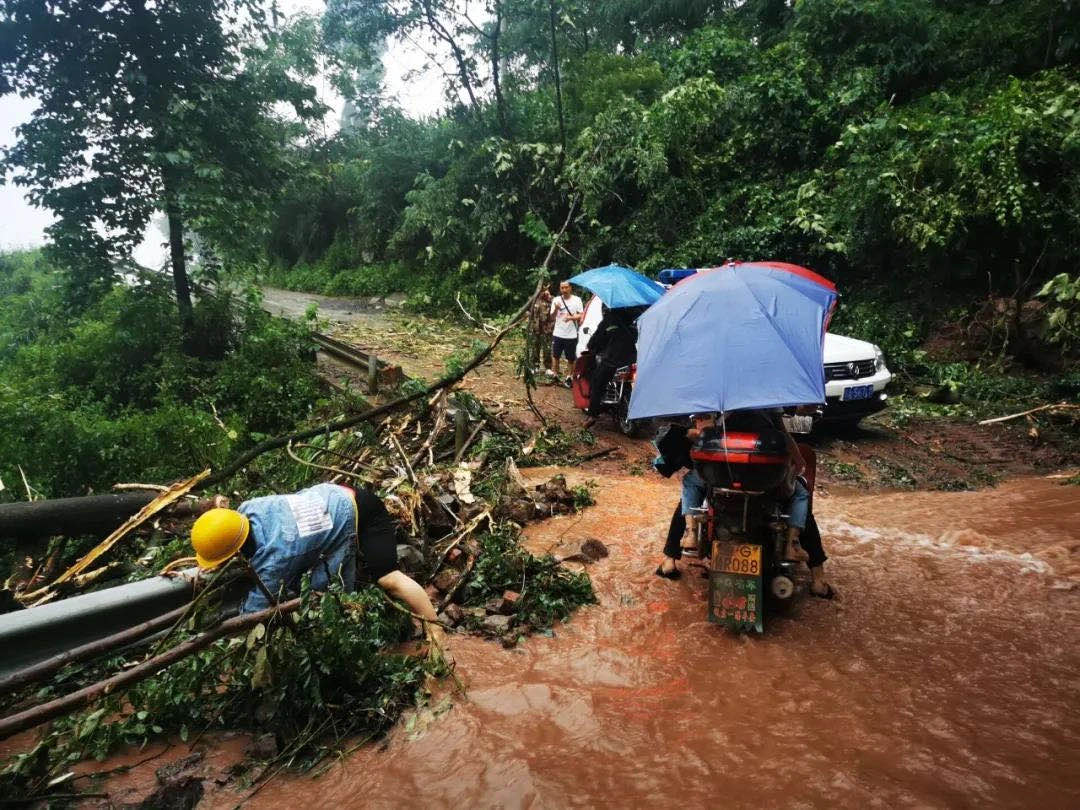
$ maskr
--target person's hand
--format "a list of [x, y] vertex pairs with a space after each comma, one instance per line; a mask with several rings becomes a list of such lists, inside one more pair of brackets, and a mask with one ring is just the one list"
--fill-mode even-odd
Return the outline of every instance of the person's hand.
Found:
[[212, 508], [229, 508], [230, 504], [230, 500], [227, 496], [221, 495], [215, 495], [212, 500]]

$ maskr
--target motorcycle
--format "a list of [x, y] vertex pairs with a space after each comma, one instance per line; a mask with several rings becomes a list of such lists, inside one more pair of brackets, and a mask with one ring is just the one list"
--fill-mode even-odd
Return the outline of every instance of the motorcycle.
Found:
[[[708, 620], [735, 630], [763, 632], [765, 609], [782, 610], [791, 604], [796, 594], [796, 563], [784, 559], [787, 527], [786, 499], [776, 491], [786, 474], [788, 455], [783, 431], [763, 430], [752, 433], [726, 432], [719, 428], [708, 428], [690, 450], [694, 468], [707, 484], [707, 496], [697, 520], [698, 557], [706, 562], [709, 580]], [[805, 482], [812, 501], [817, 458], [812, 448], [800, 443], [799, 449], [806, 463]]]
[[[632, 438], [637, 437], [641, 430], [640, 421], [628, 419], [630, 399], [636, 374], [636, 364], [629, 364], [617, 368], [612, 379], [608, 384], [602, 402], [603, 411], [612, 415], [619, 430], [625, 435]], [[595, 356], [590, 352], [585, 352], [576, 359], [572, 375], [572, 389], [575, 406], [582, 410], [587, 410], [590, 404], [591, 380], [596, 361]]]

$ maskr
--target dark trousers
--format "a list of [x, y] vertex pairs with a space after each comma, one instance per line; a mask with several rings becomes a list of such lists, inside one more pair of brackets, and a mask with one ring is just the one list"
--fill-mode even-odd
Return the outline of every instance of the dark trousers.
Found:
[[[800, 533], [800, 545], [809, 554], [808, 567], [817, 567], [821, 565], [828, 559], [824, 551], [820, 533], [814, 516], [811, 510], [808, 516], [806, 528]], [[676, 504], [674, 513], [671, 519], [663, 554], [678, 561], [682, 555], [681, 541], [686, 529], [686, 519], [682, 514], [681, 501]]]
[[614, 376], [617, 366], [600, 360], [595, 366], [590, 381], [590, 400], [588, 412], [592, 416], [599, 416], [603, 407], [603, 399], [607, 388]]

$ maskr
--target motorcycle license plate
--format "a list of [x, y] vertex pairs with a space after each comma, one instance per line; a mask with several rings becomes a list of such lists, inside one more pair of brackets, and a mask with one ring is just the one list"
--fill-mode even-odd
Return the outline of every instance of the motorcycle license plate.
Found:
[[850, 386], [845, 388], [843, 392], [842, 399], [844, 401], [862, 400], [869, 399], [873, 391], [873, 385], [862, 385], [858, 386]]
[[718, 559], [714, 569], [725, 573], [755, 575], [761, 573], [761, 546], [754, 544], [723, 544], [718, 550], [721, 555]]

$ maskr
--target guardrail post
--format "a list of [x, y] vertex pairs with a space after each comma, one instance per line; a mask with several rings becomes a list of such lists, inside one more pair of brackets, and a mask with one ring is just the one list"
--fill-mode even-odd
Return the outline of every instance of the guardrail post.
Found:
[[455, 458], [460, 458], [466, 438], [466, 434], [468, 419], [468, 412], [459, 404], [454, 416], [455, 427]]
[[377, 357], [374, 353], [370, 353], [368, 359], [368, 393], [372, 395], [376, 394], [378, 390], [378, 362]]

